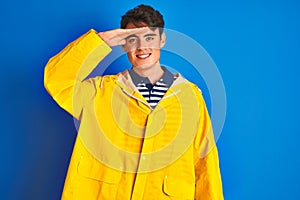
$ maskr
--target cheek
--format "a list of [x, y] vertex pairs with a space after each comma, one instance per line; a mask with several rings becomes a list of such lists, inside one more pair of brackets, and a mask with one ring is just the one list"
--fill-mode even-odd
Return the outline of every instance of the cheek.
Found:
[[127, 55], [129, 59], [132, 59], [133, 57], [134, 56], [130, 53], [127, 54]]
[[133, 53], [129, 52], [130, 53], [127, 53], [128, 60], [131, 62], [135, 60], [136, 57], [135, 56]]
[[154, 50], [153, 51], [153, 58], [155, 59], [159, 59], [160, 55], [160, 50], [158, 49]]

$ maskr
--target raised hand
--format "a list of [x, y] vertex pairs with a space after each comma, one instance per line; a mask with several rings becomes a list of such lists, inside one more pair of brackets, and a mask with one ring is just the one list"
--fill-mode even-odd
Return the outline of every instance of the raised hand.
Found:
[[147, 27], [142, 27], [142, 28], [124, 29], [116, 29], [103, 32], [99, 32], [98, 35], [110, 46], [126, 45], [126, 38], [131, 35], [136, 34], [140, 34], [145, 32], [150, 29]]

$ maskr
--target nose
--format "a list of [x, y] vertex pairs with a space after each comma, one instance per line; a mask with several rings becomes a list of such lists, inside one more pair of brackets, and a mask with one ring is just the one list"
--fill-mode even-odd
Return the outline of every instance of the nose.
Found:
[[143, 39], [139, 39], [137, 45], [137, 50], [139, 50], [149, 48], [147, 45], [146, 41]]

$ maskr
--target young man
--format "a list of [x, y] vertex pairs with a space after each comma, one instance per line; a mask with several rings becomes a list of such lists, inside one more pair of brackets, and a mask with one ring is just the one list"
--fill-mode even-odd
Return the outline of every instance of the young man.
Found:
[[[162, 15], [150, 6], [141, 5], [129, 11], [122, 17], [121, 28], [99, 33], [91, 30], [70, 44], [57, 55], [50, 59], [45, 69], [45, 87], [59, 105], [80, 121], [80, 125], [69, 168], [65, 183], [62, 199], [79, 200], [85, 199], [92, 200], [107, 200], [178, 199], [217, 200], [223, 199], [221, 179], [219, 168], [217, 148], [214, 141], [210, 120], [200, 91], [197, 86], [186, 80], [179, 74], [173, 74], [159, 64], [160, 50], [166, 42], [166, 37], [163, 31], [164, 23]], [[100, 76], [84, 80], [88, 75], [107, 54], [111, 51], [110, 47], [119, 45], [127, 52], [132, 68], [116, 75]]]

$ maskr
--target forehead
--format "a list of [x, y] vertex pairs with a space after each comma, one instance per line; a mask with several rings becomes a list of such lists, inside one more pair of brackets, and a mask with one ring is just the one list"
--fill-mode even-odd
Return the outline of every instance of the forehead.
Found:
[[126, 29], [142, 28], [147, 27], [149, 28], [144, 32], [141, 34], [135, 34], [133, 35], [139, 36], [143, 36], [149, 34], [159, 34], [159, 28], [155, 28], [149, 27], [146, 23], [142, 22], [135, 24], [131, 22], [126, 25]]
[[143, 22], [135, 23], [135, 24], [131, 22], [127, 24], [125, 28], [128, 29], [137, 28], [148, 27], [148, 25], [147, 24]]

